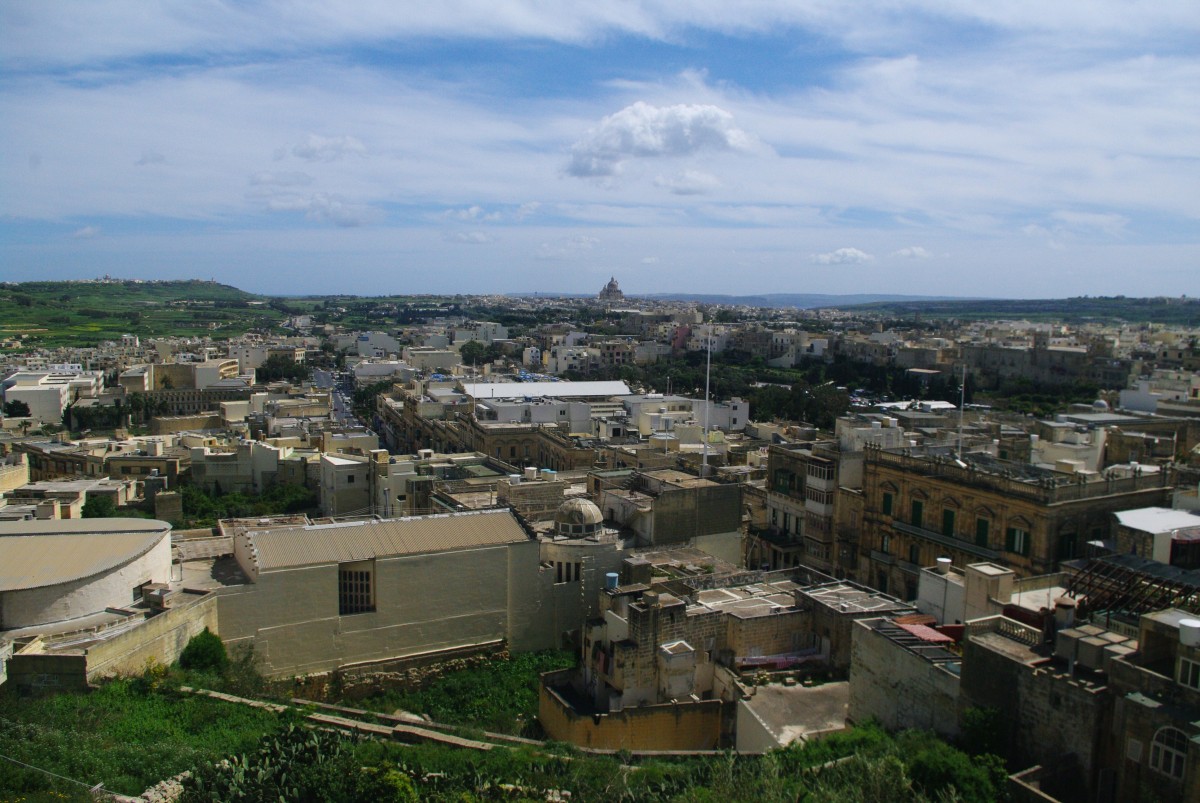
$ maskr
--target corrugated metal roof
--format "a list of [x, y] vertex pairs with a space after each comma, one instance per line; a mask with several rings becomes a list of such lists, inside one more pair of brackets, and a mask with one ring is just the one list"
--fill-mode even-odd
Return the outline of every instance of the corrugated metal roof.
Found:
[[451, 514], [373, 521], [277, 528], [252, 532], [247, 535], [252, 548], [252, 555], [260, 571], [371, 559], [372, 558], [437, 552], [526, 541], [530, 538], [509, 510], [486, 510]]
[[[55, 585], [90, 577], [128, 562], [144, 554], [169, 535], [169, 526], [164, 525], [164, 529], [147, 531], [55, 534], [7, 535], [0, 539], [0, 591], [14, 591]], [[29, 522], [39, 524], [49, 522]]]

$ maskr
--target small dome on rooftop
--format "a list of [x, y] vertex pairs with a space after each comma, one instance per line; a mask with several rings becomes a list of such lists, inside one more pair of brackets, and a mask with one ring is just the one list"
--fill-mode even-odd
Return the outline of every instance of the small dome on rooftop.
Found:
[[582, 498], [574, 498], [563, 502], [556, 512], [554, 517], [556, 534], [564, 536], [575, 537], [591, 535], [601, 531], [603, 527], [603, 515], [598, 507], [588, 499]]

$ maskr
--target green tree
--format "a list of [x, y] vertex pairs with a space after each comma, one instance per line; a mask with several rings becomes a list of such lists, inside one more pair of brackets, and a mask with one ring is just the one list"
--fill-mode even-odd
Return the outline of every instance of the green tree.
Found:
[[222, 673], [229, 665], [229, 658], [224, 645], [220, 638], [206, 627], [203, 631], [192, 637], [180, 655], [179, 662], [182, 668], [190, 671], [211, 672]]
[[504, 356], [503, 350], [496, 343], [486, 344], [479, 341], [471, 340], [461, 345], [459, 349], [461, 361], [466, 365], [476, 365], [491, 362]]
[[104, 518], [115, 517], [117, 513], [116, 505], [110, 496], [93, 494], [88, 497], [82, 509], [82, 514], [83, 518]]
[[298, 382], [311, 377], [311, 368], [304, 363], [297, 363], [294, 359], [281, 354], [272, 354], [255, 370], [256, 380], [264, 382], [286, 380], [294, 382]]
[[25, 401], [18, 399], [14, 399], [4, 403], [3, 410], [4, 415], [10, 417], [28, 417], [31, 413], [29, 406]]

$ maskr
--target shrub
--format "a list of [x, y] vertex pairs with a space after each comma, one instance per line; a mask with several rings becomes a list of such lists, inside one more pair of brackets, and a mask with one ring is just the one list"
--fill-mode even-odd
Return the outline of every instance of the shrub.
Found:
[[222, 672], [229, 666], [229, 660], [225, 647], [220, 638], [206, 627], [203, 631], [192, 638], [180, 655], [179, 663], [183, 669], [191, 671], [201, 671]]

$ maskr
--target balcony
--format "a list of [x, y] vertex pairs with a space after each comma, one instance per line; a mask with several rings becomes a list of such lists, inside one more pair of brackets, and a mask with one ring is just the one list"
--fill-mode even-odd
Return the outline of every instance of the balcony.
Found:
[[870, 550], [870, 558], [872, 562], [888, 565], [894, 565], [896, 557], [888, 553], [877, 550]]
[[1002, 559], [1002, 553], [985, 547], [981, 547], [963, 539], [947, 536], [941, 533], [901, 522], [893, 519], [892, 527], [897, 531], [939, 544], [943, 546], [994, 561]]

